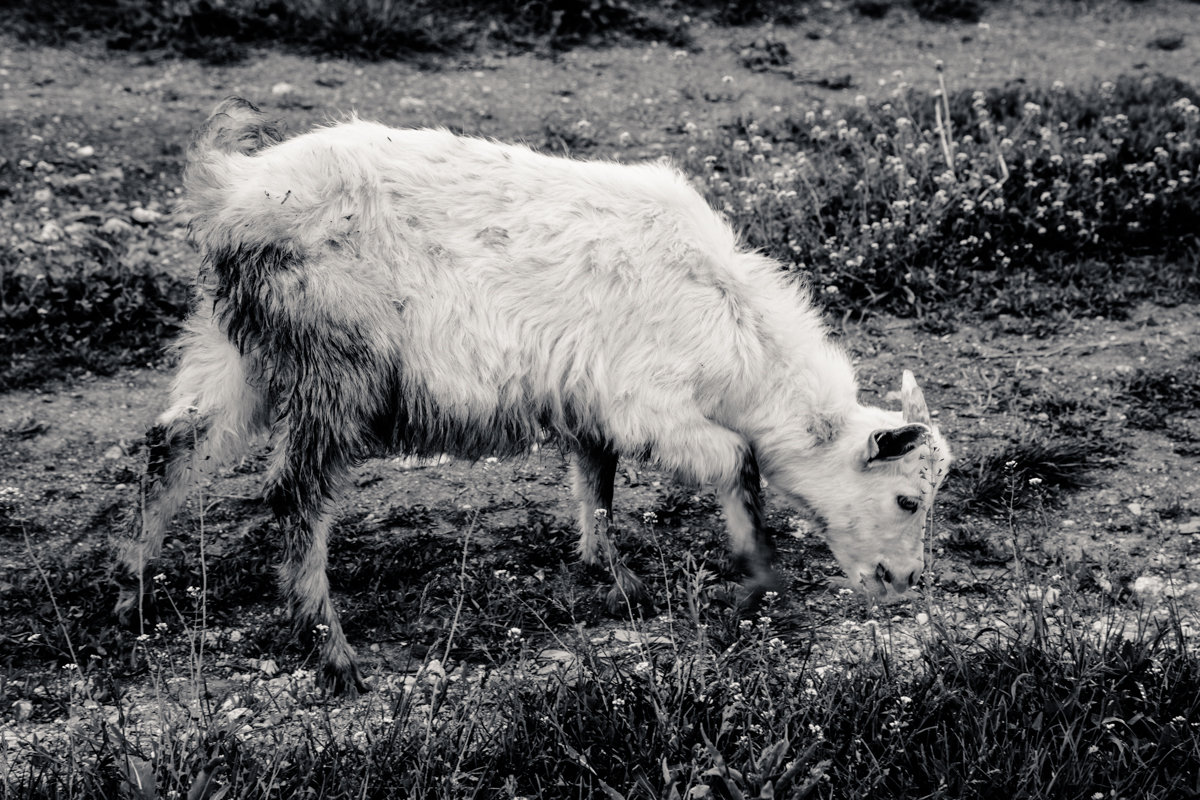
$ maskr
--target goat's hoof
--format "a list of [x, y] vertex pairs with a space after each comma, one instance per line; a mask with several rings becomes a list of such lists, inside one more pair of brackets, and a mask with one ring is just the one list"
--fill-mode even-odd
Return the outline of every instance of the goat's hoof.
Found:
[[352, 661], [341, 665], [327, 663], [323, 668], [320, 681], [320, 685], [328, 694], [353, 700], [357, 699], [360, 695], [370, 691], [369, 687], [364, 681], [356, 663]]
[[124, 627], [135, 628], [142, 621], [140, 617], [147, 598], [139, 595], [139, 590], [131, 588], [122, 588], [117, 601], [113, 609], [113, 613], [119, 624]]
[[640, 613], [644, 616], [652, 616], [655, 610], [649, 594], [641, 580], [634, 577], [626, 580], [618, 580], [608, 591], [605, 597], [605, 603], [607, 611], [612, 617], [626, 617]]
[[749, 578], [744, 582], [738, 593], [738, 599], [737, 603], [739, 612], [746, 613], [756, 610], [761, 604], [766, 594], [770, 592], [778, 592], [780, 584], [778, 577], [774, 572], [767, 572]]

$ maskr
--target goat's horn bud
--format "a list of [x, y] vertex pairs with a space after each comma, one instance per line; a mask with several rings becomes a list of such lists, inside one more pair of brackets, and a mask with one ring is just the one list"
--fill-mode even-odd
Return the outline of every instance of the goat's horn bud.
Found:
[[932, 428], [932, 419], [922, 392], [918, 385], [913, 374], [910, 370], [904, 370], [902, 378], [901, 397], [903, 420], [907, 423], [920, 423]]

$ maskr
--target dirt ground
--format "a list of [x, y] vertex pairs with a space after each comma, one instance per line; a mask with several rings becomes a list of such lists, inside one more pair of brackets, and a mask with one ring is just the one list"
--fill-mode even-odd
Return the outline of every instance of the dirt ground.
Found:
[[[350, 110], [397, 125], [432, 125], [628, 160], [675, 153], [687, 145], [679, 133], [688, 121], [710, 129], [741, 114], [887, 94], [901, 81], [930, 85], [939, 58], [953, 87], [990, 86], [1013, 80], [1075, 84], [1143, 71], [1200, 79], [1200, 15], [1194, 2], [1063, 4], [1059, 14], [1032, 17], [1021, 4], [996, 4], [980, 26], [933, 24], [896, 12], [881, 21], [832, 12], [797, 28], [703, 30], [691, 51], [646, 45], [576, 50], [554, 57], [478, 55], [428, 70], [401, 63], [369, 64], [262, 52], [245, 64], [223, 67], [108, 53], [90, 46], [33, 49], [0, 38], [0, 114], [36, 134], [94, 147], [97, 167], [145, 168], [144, 207], [170, 211], [179, 177], [156, 166], [177, 156], [189, 132], [224, 95], [242, 94], [282, 117], [293, 132]], [[1200, 343], [1200, 314], [1194, 306], [1142, 307], [1125, 320], [1079, 319], [1037, 339], [1021, 321], [995, 320], [935, 336], [910, 319], [833, 325], [857, 360], [865, 401], [883, 403], [905, 367], [916, 372], [960, 461], [1018, 438], [1056, 429], [1054, 414], [1028, 398], [1084, 397], [1105, 410], [1092, 421], [1112, 438], [1113, 452], [1098, 459], [1089, 487], [1062, 495], [1017, 529], [1016, 539], [1048, 567], [1060, 562], [1111, 593], [1134, 597], [1129, 613], [1173, 601], [1186, 609], [1200, 609], [1200, 460], [1166, 433], [1128, 426], [1129, 403], [1115, 389], [1133, 371], [1178, 363]], [[102, 546], [119, 514], [135, 505], [143, 433], [165, 402], [170, 372], [155, 367], [0, 396], [0, 486], [16, 489], [37, 519], [31, 552], [40, 556]], [[571, 518], [563, 458], [553, 449], [518, 460], [415, 464], [401, 457], [364, 464], [343, 507], [353, 530], [383, 531], [401, 508], [424, 507], [418, 532], [410, 521], [396, 527], [394, 559], [416, 534], [442, 544], [452, 565], [469, 528], [475, 548], [486, 549], [527, 526], [531, 509], [567, 526]], [[907, 654], [930, 606], [919, 597], [874, 610], [839, 589], [833, 559], [795, 513], [772, 504], [770, 515], [797, 629], [839, 658], [861, 641], [868, 625], [883, 625]], [[1023, 598], [1010, 562], [955, 546], [972, 535], [952, 527], [939, 533], [929, 590], [946, 618], [976, 627], [1009, 614]], [[219, 478], [205, 496], [218, 570], [222, 546], [264, 515], [255, 495], [262, 465], [252, 462]], [[681, 490], [652, 469], [630, 464], [618, 477], [616, 522], [633, 527]], [[359, 600], [346, 616], [369, 673], [383, 683], [411, 654], [409, 642], [380, 633]], [[169, 215], [140, 229], [146, 256], [188, 275], [197, 260]], [[752, 73], [738, 63], [738, 45], [767, 34], [789, 44], [797, 77]], [[715, 505], [701, 499], [671, 540], [709, 542], [720, 534]], [[230, 646], [218, 660], [223, 675], [271, 679], [258, 651]], [[23, 537], [0, 538], [0, 586], [34, 567]], [[283, 625], [274, 597], [244, 606], [244, 620], [221, 631]], [[1182, 32], [1186, 46], [1171, 51], [1146, 47], [1163, 31]], [[1003, 519], [973, 523], [988, 529], [981, 538], [1004, 544]], [[848, 75], [853, 87], [838, 91], [817, 86], [818, 80]], [[565, 564], [573, 558], [569, 537], [554, 540]], [[332, 544], [351, 553], [355, 535]], [[617, 630], [618, 623], [596, 622], [596, 631]]]

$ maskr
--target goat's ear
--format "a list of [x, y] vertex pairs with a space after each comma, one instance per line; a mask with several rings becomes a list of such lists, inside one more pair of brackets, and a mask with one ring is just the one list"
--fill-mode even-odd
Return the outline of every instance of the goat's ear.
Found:
[[902, 418], [907, 423], [919, 423], [932, 428], [931, 416], [921, 389], [918, 385], [912, 372], [905, 369], [902, 376], [902, 384], [900, 392], [902, 408]]
[[919, 446], [926, 440], [929, 430], [924, 424], [910, 424], [894, 429], [879, 429], [870, 434], [867, 444], [867, 463], [899, 459]]

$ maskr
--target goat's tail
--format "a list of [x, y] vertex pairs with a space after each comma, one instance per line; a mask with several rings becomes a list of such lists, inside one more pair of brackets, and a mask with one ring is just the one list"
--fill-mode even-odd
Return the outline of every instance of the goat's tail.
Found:
[[189, 164], [206, 158], [214, 151], [230, 154], [249, 155], [280, 141], [281, 137], [266, 115], [250, 102], [239, 97], [229, 97], [217, 105], [204, 124], [197, 132], [189, 148], [188, 157]]
[[266, 115], [250, 102], [239, 97], [229, 97], [219, 103], [193, 137], [188, 149], [183, 181], [186, 193], [181, 209], [188, 219], [193, 236], [202, 236], [212, 215], [222, 204], [222, 195], [233, 182], [231, 172], [236, 162], [280, 142], [282, 137]]

